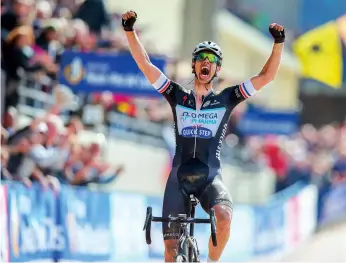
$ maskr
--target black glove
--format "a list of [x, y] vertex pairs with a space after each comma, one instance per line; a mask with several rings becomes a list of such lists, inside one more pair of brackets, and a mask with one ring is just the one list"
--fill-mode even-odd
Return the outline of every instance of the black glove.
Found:
[[137, 18], [137, 16], [136, 12], [132, 11], [133, 12], [135, 13], [135, 17], [132, 17], [126, 20], [122, 19], [122, 25], [125, 31], [132, 31], [135, 29], [133, 28]]
[[275, 44], [276, 43], [283, 43], [285, 40], [285, 33], [284, 29], [281, 31], [278, 30], [273, 27], [269, 27], [269, 31], [272, 36], [273, 36]]

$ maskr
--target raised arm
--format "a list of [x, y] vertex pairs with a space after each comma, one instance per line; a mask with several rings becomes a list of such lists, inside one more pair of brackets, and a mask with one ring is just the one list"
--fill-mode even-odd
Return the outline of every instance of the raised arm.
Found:
[[129, 45], [130, 51], [139, 68], [144, 74], [150, 82], [153, 85], [160, 77], [163, 73], [154, 65], [151, 62], [148, 55], [143, 46], [140, 42], [138, 37], [134, 29], [134, 24], [137, 18], [137, 14], [133, 11], [128, 11], [122, 15], [122, 24], [125, 31], [126, 35]]
[[278, 70], [280, 64], [284, 43], [285, 38], [284, 27], [278, 24], [270, 24], [269, 30], [273, 37], [275, 41], [271, 54], [260, 73], [257, 75], [237, 85], [224, 89], [222, 92], [227, 99], [226, 99], [230, 104], [230, 106], [234, 106], [255, 94], [255, 93], [266, 85], [274, 79]]
[[259, 90], [270, 82], [274, 79], [279, 68], [280, 63], [283, 49], [284, 45], [285, 37], [284, 27], [278, 24], [274, 23], [270, 25], [269, 30], [275, 41], [272, 49], [272, 53], [259, 74], [251, 78], [252, 84], [255, 90]]

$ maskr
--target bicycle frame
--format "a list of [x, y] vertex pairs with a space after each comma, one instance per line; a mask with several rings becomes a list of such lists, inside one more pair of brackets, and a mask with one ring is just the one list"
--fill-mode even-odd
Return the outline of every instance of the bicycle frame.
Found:
[[[180, 223], [180, 228], [179, 232], [181, 233], [179, 239], [177, 253], [176, 258], [180, 255], [188, 260], [187, 262], [199, 262], [199, 252], [198, 248], [197, 243], [194, 237], [194, 223], [190, 223], [190, 232], [188, 229], [188, 223], [182, 223], [181, 225]], [[179, 215], [181, 219], [186, 219], [186, 215]], [[193, 216], [190, 217], [193, 218]]]

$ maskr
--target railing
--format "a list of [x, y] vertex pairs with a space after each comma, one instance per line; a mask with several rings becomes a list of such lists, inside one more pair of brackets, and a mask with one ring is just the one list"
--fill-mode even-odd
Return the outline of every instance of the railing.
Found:
[[[18, 89], [19, 97], [19, 102], [17, 108], [20, 114], [28, 116], [32, 118], [44, 115], [47, 110], [54, 104], [53, 87], [58, 84], [57, 82], [44, 75], [40, 76], [36, 74], [28, 74], [21, 70], [19, 70], [21, 78]], [[65, 122], [67, 121], [69, 116], [67, 111], [63, 111], [60, 115]]]

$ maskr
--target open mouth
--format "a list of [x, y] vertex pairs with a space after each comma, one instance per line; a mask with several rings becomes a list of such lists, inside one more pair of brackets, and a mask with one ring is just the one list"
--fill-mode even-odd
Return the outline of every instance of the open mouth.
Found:
[[204, 80], [208, 79], [210, 71], [211, 70], [207, 67], [202, 67], [201, 70], [200, 74], [199, 74], [201, 79]]

